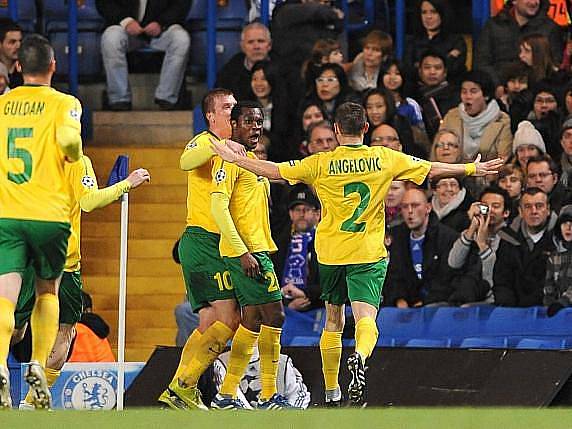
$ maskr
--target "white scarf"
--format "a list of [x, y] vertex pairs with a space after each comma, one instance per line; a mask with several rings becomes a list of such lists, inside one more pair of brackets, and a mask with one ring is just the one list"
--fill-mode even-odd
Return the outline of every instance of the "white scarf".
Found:
[[459, 110], [463, 125], [463, 148], [465, 157], [472, 159], [475, 156], [479, 149], [480, 143], [480, 139], [487, 125], [496, 119], [500, 111], [500, 109], [495, 99], [488, 103], [488, 104], [486, 109], [476, 116], [469, 116], [466, 112], [463, 103], [459, 103]]
[[433, 195], [431, 203], [432, 204], [432, 208], [435, 213], [440, 220], [442, 219], [454, 210], [458, 208], [463, 201], [466, 196], [466, 189], [462, 188], [457, 195], [456, 195], [445, 205], [441, 205], [437, 197], [437, 195]]

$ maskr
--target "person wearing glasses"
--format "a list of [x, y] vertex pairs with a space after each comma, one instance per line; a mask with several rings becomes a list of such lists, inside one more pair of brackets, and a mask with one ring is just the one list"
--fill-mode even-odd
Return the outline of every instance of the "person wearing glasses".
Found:
[[430, 155], [430, 160], [435, 161], [449, 163], [455, 163], [462, 162], [462, 149], [460, 146], [459, 136], [455, 131], [448, 129], [441, 129], [436, 133]]
[[526, 181], [527, 187], [537, 187], [547, 194], [550, 205], [553, 210], [558, 213], [563, 205], [568, 204], [572, 202], [572, 192], [559, 183], [559, 174], [558, 165], [548, 154], [535, 157], [529, 159], [527, 165], [526, 172]]
[[397, 151], [402, 152], [402, 147], [399, 136], [397, 132], [394, 128], [389, 125], [385, 124], [381, 124], [372, 131], [371, 135], [370, 146], [383, 146]]

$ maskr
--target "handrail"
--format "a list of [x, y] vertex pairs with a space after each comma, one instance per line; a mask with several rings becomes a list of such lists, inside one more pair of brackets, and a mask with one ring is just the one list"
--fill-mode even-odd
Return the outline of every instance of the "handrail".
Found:
[[207, 86], [210, 90], [214, 87], [216, 80], [216, 33], [217, 5], [216, 0], [207, 0]]
[[11, 19], [15, 22], [19, 21], [18, 20], [18, 9], [17, 0], [9, 0], [8, 3], [9, 15]]
[[70, 93], [75, 96], [78, 92], [78, 80], [79, 76], [78, 59], [78, 12], [76, 0], [68, 0], [68, 63], [68, 84]]

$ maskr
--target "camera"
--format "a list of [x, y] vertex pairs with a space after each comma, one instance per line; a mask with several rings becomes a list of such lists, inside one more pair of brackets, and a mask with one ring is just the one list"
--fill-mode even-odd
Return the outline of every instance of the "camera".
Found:
[[480, 206], [479, 204], [479, 213], [484, 216], [486, 216], [489, 212], [489, 207], [486, 205], [481, 204]]

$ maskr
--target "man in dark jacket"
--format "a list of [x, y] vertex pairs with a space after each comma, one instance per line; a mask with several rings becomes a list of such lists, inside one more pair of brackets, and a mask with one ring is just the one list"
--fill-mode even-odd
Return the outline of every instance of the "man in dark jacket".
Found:
[[314, 245], [315, 229], [320, 217], [320, 206], [317, 198], [309, 187], [300, 183], [290, 191], [288, 208], [290, 223], [274, 238], [279, 250], [271, 256], [282, 290], [285, 305], [294, 310], [304, 311], [323, 306], [320, 296], [321, 292], [318, 274], [318, 263]]
[[107, 27], [103, 33], [101, 41], [101, 48], [107, 83], [107, 93], [110, 110], [131, 110], [131, 93], [128, 80], [128, 71], [126, 55], [128, 51], [149, 46], [154, 49], [165, 52], [159, 83], [155, 92], [155, 102], [161, 109], [170, 110], [175, 108], [183, 81], [190, 47], [190, 38], [183, 25], [191, 4], [191, 0], [96, 0], [97, 11], [105, 18]]
[[550, 206], [546, 193], [538, 188], [527, 188], [522, 195], [519, 206], [521, 220], [504, 229], [499, 232], [500, 241], [493, 273], [493, 291], [495, 304], [501, 306], [523, 307], [541, 305], [543, 301], [543, 288], [545, 280], [547, 258], [554, 247], [552, 236], [552, 230], [556, 220], [556, 215], [551, 216]]
[[496, 85], [501, 85], [500, 73], [509, 63], [518, 61], [519, 49], [519, 44], [522, 37], [529, 34], [538, 33], [544, 35], [549, 39], [553, 57], [558, 64], [561, 60], [564, 46], [564, 41], [559, 27], [546, 15], [549, 5], [549, 0], [513, 0], [507, 2], [502, 10], [495, 16], [489, 19], [485, 25], [476, 44], [475, 68], [488, 72], [494, 80]]
[[445, 225], [440, 224], [431, 212], [431, 206], [424, 191], [419, 188], [411, 188], [406, 191], [401, 203], [401, 207], [404, 223], [394, 228], [392, 244], [389, 250], [390, 262], [383, 292], [385, 305], [403, 308], [427, 305], [453, 305], [482, 300], [486, 295], [486, 288], [481, 279], [481, 263], [474, 254], [460, 269], [452, 269], [448, 264], [448, 256], [452, 246], [459, 234]]
[[244, 27], [241, 34], [241, 52], [236, 54], [222, 67], [217, 76], [216, 86], [231, 90], [238, 100], [246, 100], [251, 92], [251, 70], [256, 62], [269, 59], [272, 44], [270, 32], [266, 26], [262, 23], [254, 22]]
[[525, 173], [527, 182], [527, 187], [534, 187], [538, 188], [548, 195], [548, 200], [550, 205], [550, 209], [557, 213], [559, 212], [562, 206], [572, 203], [572, 192], [559, 182], [558, 166], [554, 160], [548, 155], [544, 154], [529, 159], [527, 165]]

